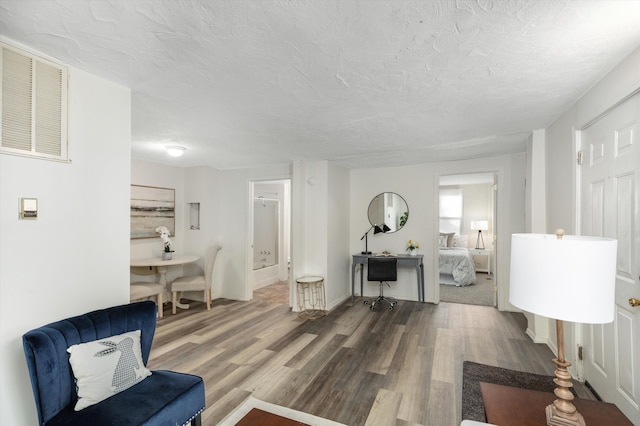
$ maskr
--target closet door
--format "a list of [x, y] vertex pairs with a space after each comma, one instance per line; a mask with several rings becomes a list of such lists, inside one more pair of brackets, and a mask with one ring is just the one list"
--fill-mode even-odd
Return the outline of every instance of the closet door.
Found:
[[616, 275], [616, 290], [614, 323], [585, 326], [584, 367], [584, 377], [605, 401], [615, 403], [634, 424], [640, 424], [640, 307], [632, 307], [629, 298], [640, 299], [640, 150], [638, 136], [640, 129], [640, 93], [631, 98], [582, 131], [582, 150], [583, 160], [581, 168], [582, 214], [583, 234], [618, 239], [618, 249]]

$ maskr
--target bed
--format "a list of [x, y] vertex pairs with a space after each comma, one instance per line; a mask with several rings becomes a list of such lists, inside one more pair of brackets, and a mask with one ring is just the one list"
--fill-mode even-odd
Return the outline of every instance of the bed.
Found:
[[[444, 242], [441, 234], [439, 253], [439, 271], [441, 284], [459, 286], [467, 286], [475, 283], [476, 279], [476, 274], [473, 260], [468, 248], [463, 247], [467, 245], [462, 236], [453, 243], [453, 238], [449, 238], [450, 243]], [[444, 234], [445, 241], [448, 234]]]

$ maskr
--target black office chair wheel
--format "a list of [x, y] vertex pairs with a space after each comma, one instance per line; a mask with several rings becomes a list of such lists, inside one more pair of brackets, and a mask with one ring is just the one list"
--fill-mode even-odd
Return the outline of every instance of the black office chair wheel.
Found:
[[394, 305], [390, 305], [389, 309], [392, 310], [394, 310]]
[[374, 311], [375, 309], [375, 305], [371, 305], [370, 308], [371, 311]]
[[365, 305], [368, 305], [369, 303], [368, 299], [367, 301], [366, 299], [364, 302]]

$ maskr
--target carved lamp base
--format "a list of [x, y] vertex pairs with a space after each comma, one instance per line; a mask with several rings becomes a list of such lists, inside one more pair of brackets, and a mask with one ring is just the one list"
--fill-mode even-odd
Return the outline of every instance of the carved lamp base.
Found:
[[576, 412], [572, 415], [568, 416], [564, 413], [558, 411], [554, 404], [550, 404], [545, 408], [546, 414], [547, 426], [587, 426], [583, 417], [580, 413]]

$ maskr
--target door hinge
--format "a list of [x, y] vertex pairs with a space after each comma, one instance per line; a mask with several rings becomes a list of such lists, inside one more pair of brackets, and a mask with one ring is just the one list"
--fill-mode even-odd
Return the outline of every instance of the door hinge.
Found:
[[577, 163], [578, 165], [582, 165], [583, 163], [583, 155], [582, 151], [578, 151], [577, 156]]
[[578, 358], [579, 360], [583, 360], [583, 348], [582, 346], [578, 346]]

